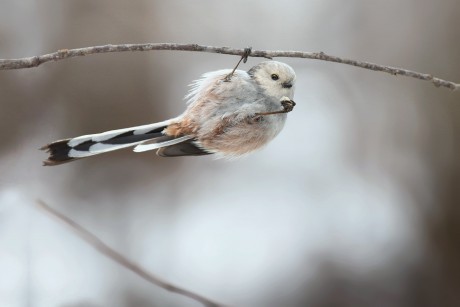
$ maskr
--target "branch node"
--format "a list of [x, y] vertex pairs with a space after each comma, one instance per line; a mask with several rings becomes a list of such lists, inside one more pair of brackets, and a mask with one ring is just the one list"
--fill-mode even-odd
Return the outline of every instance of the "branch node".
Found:
[[40, 58], [39, 56], [36, 56], [32, 57], [32, 58], [30, 62], [30, 66], [27, 67], [36, 67], [40, 65], [41, 63]]

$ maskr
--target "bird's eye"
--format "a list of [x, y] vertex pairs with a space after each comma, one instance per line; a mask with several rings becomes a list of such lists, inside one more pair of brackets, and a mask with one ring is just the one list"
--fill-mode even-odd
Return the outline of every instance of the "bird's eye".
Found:
[[279, 77], [277, 74], [272, 74], [271, 77], [271, 79], [276, 81], [277, 79], [278, 81]]

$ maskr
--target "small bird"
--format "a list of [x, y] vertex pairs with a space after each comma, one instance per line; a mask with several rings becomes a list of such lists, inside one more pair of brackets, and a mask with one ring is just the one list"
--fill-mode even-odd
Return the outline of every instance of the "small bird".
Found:
[[205, 73], [202, 77], [191, 84], [191, 90], [185, 97], [188, 101], [188, 105], [184, 113], [174, 118], [161, 122], [139, 126], [55, 141], [41, 148], [49, 153], [48, 159], [44, 161], [44, 165], [49, 166], [56, 165], [99, 154], [133, 146], [136, 153], [151, 150], [157, 150], [157, 155], [164, 157], [191, 156], [214, 154], [219, 158], [235, 158], [259, 149], [273, 139], [283, 128], [288, 112], [292, 111], [295, 105], [293, 99], [296, 76], [294, 71], [289, 65], [275, 61], [264, 61], [246, 71], [233, 69], [221, 70]]

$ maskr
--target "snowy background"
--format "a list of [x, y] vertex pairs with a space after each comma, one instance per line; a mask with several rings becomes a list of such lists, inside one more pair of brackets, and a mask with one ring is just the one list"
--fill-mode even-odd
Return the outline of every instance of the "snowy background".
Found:
[[[460, 306], [460, 163], [460, 94], [420, 81], [336, 64], [302, 59], [280, 59], [297, 70], [296, 107], [281, 134], [263, 150], [237, 161], [214, 160], [211, 156], [164, 159], [151, 152], [139, 154], [126, 150], [55, 167], [42, 167], [41, 162], [47, 156], [36, 149], [53, 140], [159, 121], [181, 114], [189, 83], [207, 71], [233, 67], [239, 57], [202, 53], [155, 51], [151, 52], [103, 54], [51, 63], [32, 69], [0, 72], [0, 306], [22, 307], [177, 306], [200, 306], [195, 302], [153, 286], [98, 253], [65, 227], [33, 207], [38, 198], [76, 220], [117, 250], [163, 278], [215, 300], [234, 306]], [[347, 1], [177, 1], [1, 0], [0, 5], [0, 58], [13, 58], [43, 54], [61, 49], [115, 43], [172, 42], [273, 50], [323, 51], [335, 55], [426, 72], [454, 81], [460, 82], [459, 0]], [[248, 69], [262, 59], [251, 58], [240, 69]]]

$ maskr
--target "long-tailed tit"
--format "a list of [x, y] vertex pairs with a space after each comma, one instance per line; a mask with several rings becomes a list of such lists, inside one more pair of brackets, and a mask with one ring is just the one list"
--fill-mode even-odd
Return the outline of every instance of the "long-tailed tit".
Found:
[[221, 70], [207, 73], [193, 83], [191, 90], [187, 96], [188, 106], [182, 115], [162, 122], [82, 136], [56, 141], [43, 147], [50, 155], [43, 165], [56, 165], [99, 154], [133, 146], [135, 152], [140, 152], [157, 149], [157, 155], [166, 157], [215, 154], [219, 157], [238, 157], [260, 148], [274, 138], [283, 128], [287, 115], [295, 105], [293, 100], [295, 77], [295, 72], [289, 65], [275, 61], [265, 61], [253, 67], [249, 71], [235, 70]]

